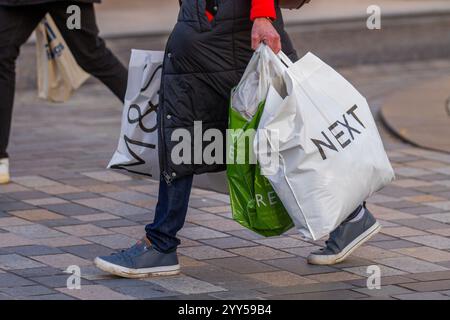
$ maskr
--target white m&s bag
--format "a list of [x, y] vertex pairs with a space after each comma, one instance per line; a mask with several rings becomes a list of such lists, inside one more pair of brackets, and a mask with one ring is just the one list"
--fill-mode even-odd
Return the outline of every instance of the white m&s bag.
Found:
[[288, 95], [283, 98], [274, 88], [270, 88], [263, 115], [259, 125], [260, 133], [255, 140], [255, 147], [263, 139], [267, 140], [268, 149], [255, 149], [258, 159], [270, 153], [279, 156], [279, 165], [276, 169], [267, 167], [261, 162], [262, 173], [268, 178], [300, 232], [306, 237], [316, 240], [327, 235], [346, 219], [351, 212], [371, 195], [394, 179], [394, 173], [387, 156], [366, 99], [347, 81], [343, 77], [313, 54], [309, 53], [286, 70], [285, 77]]

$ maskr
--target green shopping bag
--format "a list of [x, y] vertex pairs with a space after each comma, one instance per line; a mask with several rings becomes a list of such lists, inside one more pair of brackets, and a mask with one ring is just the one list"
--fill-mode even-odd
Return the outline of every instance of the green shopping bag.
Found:
[[[228, 134], [227, 159], [227, 175], [233, 219], [245, 227], [259, 234], [267, 237], [280, 235], [294, 226], [292, 221], [284, 207], [270, 184], [267, 178], [260, 174], [260, 166], [249, 161], [251, 154], [249, 150], [253, 147], [253, 137], [247, 133], [257, 129], [260, 118], [264, 107], [264, 103], [260, 103], [257, 111], [251, 120], [247, 120], [238, 112], [230, 106], [229, 113], [229, 129], [242, 129]], [[245, 155], [245, 162], [239, 161], [239, 157]]]

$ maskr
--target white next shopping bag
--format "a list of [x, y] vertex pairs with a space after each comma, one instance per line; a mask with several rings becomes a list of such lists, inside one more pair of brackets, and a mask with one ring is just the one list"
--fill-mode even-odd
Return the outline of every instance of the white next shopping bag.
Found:
[[122, 118], [121, 131], [118, 146], [107, 168], [124, 169], [134, 173], [142, 174], [159, 179], [159, 167], [157, 145], [158, 140], [157, 125], [157, 107], [159, 99], [159, 91], [161, 79], [161, 75], [164, 52], [158, 51], [132, 50], [129, 66], [128, 81]]
[[[268, 140], [268, 149], [255, 150], [258, 158], [268, 155], [263, 153], [274, 153], [278, 155], [280, 164], [276, 169], [266, 168], [261, 162], [262, 172], [268, 178], [300, 232], [306, 237], [316, 240], [330, 233], [359, 205], [372, 194], [393, 180], [394, 173], [387, 156], [366, 99], [347, 81], [343, 77], [313, 54], [309, 53], [287, 69], [285, 77], [288, 93], [287, 97], [282, 97], [274, 88], [270, 88], [264, 112], [259, 125], [261, 132], [255, 140], [255, 144], [261, 144], [261, 139]], [[277, 141], [271, 141], [272, 137], [277, 137]]]

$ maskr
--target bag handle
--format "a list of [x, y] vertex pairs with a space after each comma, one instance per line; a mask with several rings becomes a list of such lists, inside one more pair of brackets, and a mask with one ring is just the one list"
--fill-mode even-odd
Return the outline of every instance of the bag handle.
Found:
[[310, 2], [312, 0], [279, 0], [279, 2], [278, 3], [280, 8], [287, 9], [299, 9], [305, 4]]

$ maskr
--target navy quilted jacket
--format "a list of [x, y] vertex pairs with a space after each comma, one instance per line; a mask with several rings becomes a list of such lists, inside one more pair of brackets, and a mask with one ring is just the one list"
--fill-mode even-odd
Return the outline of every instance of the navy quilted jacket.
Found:
[[[215, 0], [217, 9], [215, 17], [210, 22], [205, 14], [206, 0], [183, 0], [177, 22], [167, 43], [160, 94], [160, 101], [158, 110], [160, 167], [163, 176], [167, 182], [191, 174], [220, 171], [226, 168], [223, 163], [206, 163], [202, 161], [195, 161], [195, 149], [202, 147], [201, 153], [210, 142], [201, 142], [199, 147], [193, 140], [189, 163], [173, 163], [171, 153], [177, 150], [178, 141], [172, 141], [172, 133], [178, 129], [186, 129], [194, 136], [194, 121], [202, 121], [202, 128], [197, 127], [196, 132], [204, 133], [209, 129], [218, 129], [224, 138], [228, 123], [228, 109], [231, 89], [237, 85], [253, 53], [251, 46], [251, 30], [253, 24], [250, 19], [251, 0]], [[282, 39], [283, 51], [295, 61], [296, 53], [284, 29], [281, 11], [277, 6], [277, 19], [274, 24]]]

